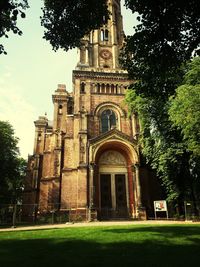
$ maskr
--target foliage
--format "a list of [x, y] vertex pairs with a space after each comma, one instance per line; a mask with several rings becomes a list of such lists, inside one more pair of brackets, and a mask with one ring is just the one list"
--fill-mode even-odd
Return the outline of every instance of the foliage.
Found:
[[188, 144], [188, 149], [194, 153], [200, 156], [200, 108], [199, 110], [200, 104], [200, 85], [193, 86], [189, 85], [182, 85], [177, 89], [175, 98], [171, 100], [170, 118], [174, 123], [175, 126], [176, 124], [180, 130], [181, 128], [185, 140]]
[[[129, 106], [130, 112], [135, 112], [139, 113], [141, 131], [140, 140], [142, 151], [147, 161], [156, 172], [166, 190], [168, 196], [168, 200], [172, 200], [181, 201], [185, 199], [189, 199], [194, 201], [200, 199], [200, 195], [199, 191], [200, 185], [200, 181], [199, 177], [200, 173], [199, 140], [199, 120], [200, 116], [199, 111], [200, 104], [199, 97], [199, 90], [196, 85], [187, 85], [187, 91], [184, 85], [178, 88], [176, 97], [171, 97], [171, 104], [169, 110], [169, 102], [160, 98], [146, 97], [137, 94], [135, 90], [129, 90], [126, 96], [126, 101]], [[194, 84], [199, 81], [199, 71], [197, 67], [200, 58], [196, 58], [186, 67], [186, 71], [184, 82]], [[184, 137], [177, 128], [177, 124], [184, 134]], [[173, 125], [170, 119], [175, 120]]]
[[26, 165], [26, 161], [19, 157], [19, 150], [17, 146], [18, 142], [18, 138], [14, 137], [14, 131], [12, 127], [8, 122], [0, 121], [0, 152], [1, 150], [0, 157], [0, 195], [1, 203], [11, 203], [15, 202], [19, 199], [22, 189], [22, 181], [25, 174]]
[[[186, 71], [185, 66], [186, 62], [195, 54], [199, 54], [200, 32], [200, 16], [198, 11], [200, 6], [200, 2], [196, 0], [188, 1], [184, 0], [180, 2], [176, 0], [151, 1], [126, 0], [126, 6], [134, 12], [138, 12], [138, 19], [139, 23], [135, 28], [135, 34], [131, 36], [127, 37], [126, 44], [122, 54], [122, 64], [128, 71], [130, 78], [135, 81], [132, 86], [132, 90], [127, 95], [126, 100], [131, 110], [138, 112], [141, 122], [141, 136], [140, 140], [142, 148], [142, 152], [145, 156], [147, 161], [160, 177], [168, 195], [168, 199], [172, 200], [180, 201], [184, 199], [199, 200], [200, 198], [199, 190], [200, 182], [197, 177], [200, 173], [199, 163], [199, 158], [192, 155], [182, 137], [181, 131], [171, 123], [168, 112], [169, 104], [169, 97], [175, 94], [176, 88], [183, 83], [184, 75]], [[190, 73], [190, 79], [194, 80], [194, 75]]]
[[175, 126], [177, 126], [181, 131], [183, 135], [183, 138], [186, 143], [189, 150], [196, 156], [200, 156], [200, 57], [196, 57], [189, 65], [188, 63], [189, 69], [185, 75], [184, 84], [177, 88], [175, 96], [171, 97], [170, 102], [170, 108], [169, 110], [170, 118]]
[[[19, 17], [20, 16], [21, 18], [25, 18], [25, 15], [24, 10], [29, 7], [28, 6], [27, 0], [1, 0], [0, 3], [0, 37], [4, 37], [8, 38], [8, 32], [11, 31], [15, 34], [22, 35], [22, 31], [17, 27], [17, 20]], [[6, 52], [2, 44], [0, 44], [0, 54], [2, 53], [6, 54]]]
[[169, 100], [169, 109], [168, 111], [170, 120], [172, 121], [172, 125], [180, 130], [182, 135], [182, 141], [186, 147], [185, 149], [190, 156], [188, 159], [189, 166], [189, 170], [188, 179], [190, 178], [193, 190], [193, 194], [192, 198], [200, 200], [200, 178], [199, 180], [200, 174], [200, 57], [195, 57], [191, 62], [186, 65], [185, 74], [182, 85], [177, 88], [175, 95], [171, 96]]
[[67, 51], [68, 49], [73, 48], [80, 45], [80, 40], [84, 35], [89, 33], [92, 30], [98, 28], [107, 20], [109, 15], [107, 9], [106, 0], [72, 0], [44, 0], [43, 16], [41, 19], [42, 24], [46, 29], [44, 36], [45, 39], [50, 42], [54, 50], [59, 50], [57, 49], [62, 48]]
[[183, 199], [190, 196], [191, 190], [190, 180], [188, 180], [188, 165], [187, 156], [185, 152], [185, 146], [180, 136], [171, 125], [168, 120], [167, 110], [162, 101], [138, 96], [134, 90], [129, 90], [126, 96], [126, 102], [128, 103], [130, 110], [138, 113], [140, 120], [140, 129], [141, 127], [140, 138], [141, 150], [147, 161], [156, 172], [158, 176], [161, 180], [162, 184], [166, 191], [169, 201], [174, 200]]
[[148, 97], [161, 97], [166, 99], [174, 93], [176, 87], [181, 81], [181, 74], [180, 65], [191, 57], [191, 54], [195, 51], [199, 54], [200, 34], [200, 14], [199, 16], [200, 2], [197, 0], [193, 0], [189, 1], [185, 0], [181, 1], [175, 0], [164, 0], [160, 1], [150, 0], [143, 1], [137, 0], [126, 0], [126, 6], [134, 12], [138, 12], [138, 19], [139, 23], [135, 28], [135, 34], [126, 38], [127, 43], [124, 52], [124, 67], [127, 68], [130, 78], [137, 81], [134, 85], [134, 88], [138, 93], [143, 94]]
[[186, 68], [186, 72], [185, 74], [183, 83], [185, 84], [194, 85], [200, 84], [200, 57], [194, 57], [192, 61], [187, 64]]

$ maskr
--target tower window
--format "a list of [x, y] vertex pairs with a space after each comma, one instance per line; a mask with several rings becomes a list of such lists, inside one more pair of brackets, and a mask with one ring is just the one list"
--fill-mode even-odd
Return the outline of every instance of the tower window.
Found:
[[59, 115], [63, 114], [62, 113], [62, 107], [63, 109], [62, 105], [59, 105], [58, 112]]
[[102, 28], [101, 33], [101, 41], [104, 41], [104, 30]]
[[108, 41], [109, 37], [109, 31], [106, 29], [104, 33], [104, 40], [107, 41]]
[[101, 31], [101, 41], [108, 41], [109, 39], [109, 32], [106, 28], [105, 31], [103, 28]]
[[69, 105], [67, 111], [68, 116], [69, 115], [73, 114], [73, 106], [71, 105]]
[[41, 141], [42, 137], [41, 133], [39, 133], [38, 136], [38, 141]]
[[108, 131], [116, 127], [116, 116], [114, 112], [112, 111], [114, 110], [106, 109], [108, 110], [104, 110], [101, 115], [101, 132], [103, 133]]
[[85, 83], [82, 82], [81, 85], [80, 89], [80, 93], [85, 93]]

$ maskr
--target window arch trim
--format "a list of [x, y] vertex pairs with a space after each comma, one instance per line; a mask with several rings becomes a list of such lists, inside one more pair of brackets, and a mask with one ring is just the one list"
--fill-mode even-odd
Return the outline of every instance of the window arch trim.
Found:
[[106, 110], [111, 110], [115, 113], [116, 119], [116, 129], [120, 130], [120, 132], [122, 127], [121, 122], [121, 118], [125, 117], [126, 116], [125, 111], [121, 109], [121, 107], [111, 102], [106, 102], [108, 103], [102, 103], [96, 107], [95, 111], [94, 112], [94, 117], [95, 115], [98, 119], [99, 123], [99, 129], [101, 133], [102, 127], [101, 117], [102, 113]]

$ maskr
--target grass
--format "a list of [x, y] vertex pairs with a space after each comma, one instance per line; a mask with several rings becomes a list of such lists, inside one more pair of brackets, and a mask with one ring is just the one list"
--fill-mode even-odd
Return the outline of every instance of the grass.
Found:
[[111, 266], [149, 266], [157, 267], [168, 266], [172, 267], [175, 266], [200, 266], [200, 225], [194, 225], [145, 225], [93, 227], [72, 228], [44, 230], [38, 230], [11, 232], [0, 232], [0, 267], [7, 267], [15, 266], [20, 267], [55, 267], [57, 266], [62, 267], [67, 266], [71, 267], [76, 266], [91, 266], [95, 267], [100, 266], [104, 267]]

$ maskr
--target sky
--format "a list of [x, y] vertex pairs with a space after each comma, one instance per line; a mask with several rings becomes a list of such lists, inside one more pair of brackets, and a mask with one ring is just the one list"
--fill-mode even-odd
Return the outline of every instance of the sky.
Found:
[[[72, 91], [72, 71], [75, 67], [78, 61], [77, 52], [77, 48], [67, 52], [60, 50], [54, 52], [50, 44], [42, 38], [44, 30], [40, 24], [40, 16], [42, 13], [41, 9], [43, 0], [28, 0], [30, 8], [26, 12], [26, 18], [18, 20], [18, 26], [23, 32], [22, 36], [10, 34], [8, 39], [1, 38], [0, 43], [2, 43], [8, 55], [0, 55], [0, 120], [5, 121], [9, 121], [15, 130], [15, 134], [19, 139], [19, 145], [21, 156], [27, 160], [28, 154], [33, 154], [34, 130], [34, 122], [38, 117], [47, 113], [48, 119], [52, 120], [53, 116], [53, 112], [52, 95], [57, 88], [57, 84], [66, 84], [68, 91]], [[131, 12], [123, 7], [124, 0], [122, 0], [122, 13], [124, 20], [124, 30], [126, 35], [133, 34], [133, 27], [136, 22]]]

